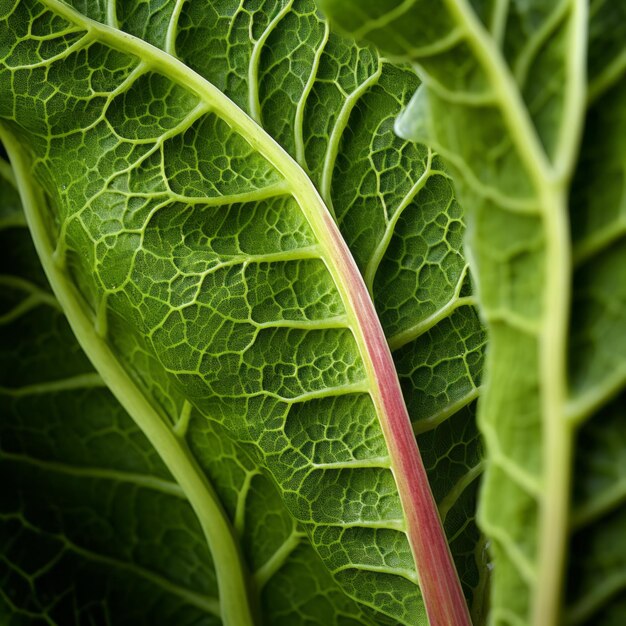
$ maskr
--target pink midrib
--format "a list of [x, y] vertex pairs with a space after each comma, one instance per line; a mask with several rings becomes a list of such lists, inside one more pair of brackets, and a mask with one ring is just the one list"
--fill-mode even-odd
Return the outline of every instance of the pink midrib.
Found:
[[392, 469], [397, 485], [407, 524], [407, 534], [414, 558], [420, 587], [431, 626], [471, 626], [471, 619], [428, 480], [403, 397], [393, 360], [377, 314], [362, 277], [350, 252], [330, 214], [325, 214], [324, 219], [336, 255], [335, 262], [340, 272], [345, 275], [350, 303], [361, 331], [373, 370], [380, 400], [378, 406], [381, 426], [389, 449]]

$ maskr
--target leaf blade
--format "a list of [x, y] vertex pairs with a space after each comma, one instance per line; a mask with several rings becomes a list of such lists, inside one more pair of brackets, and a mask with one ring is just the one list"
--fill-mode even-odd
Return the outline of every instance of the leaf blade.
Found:
[[[392, 407], [400, 413], [402, 422], [400, 426], [401, 433], [403, 437], [402, 444], [406, 449], [414, 450], [415, 444], [410, 429], [408, 419], [405, 412], [402, 407], [403, 407], [401, 398], [399, 394], [399, 389], [396, 381], [395, 385], [396, 389], [386, 389], [381, 391], [379, 399], [381, 403], [387, 403], [387, 406]], [[246, 118], [242, 118], [237, 112], [233, 117], [228, 119], [229, 122], [236, 126], [237, 124], [246, 130], [246, 134], [250, 139], [250, 145], [257, 148], [261, 147], [261, 136], [256, 126], [253, 126]], [[381, 363], [386, 363], [390, 368], [390, 359], [389, 354], [379, 329], [376, 329], [377, 335], [368, 348], [370, 354], [374, 352]], [[320, 232], [325, 232], [325, 230], [335, 229], [328, 217], [327, 221], [320, 221]], [[359, 305], [362, 305], [369, 302], [366, 292], [362, 289], [362, 300], [357, 293], [354, 297], [355, 301], [357, 301]], [[259, 162], [255, 162], [254, 167], [261, 172], [261, 177], [264, 181], [268, 179], [264, 169], [265, 165]], [[74, 238], [78, 241], [81, 235], [79, 230], [78, 232], [73, 225], [74, 230], [70, 230], [70, 226], [68, 226], [68, 236]], [[125, 47], [132, 49], [131, 38], [120, 36], [124, 42]], [[105, 309], [113, 304], [113, 298], [111, 301], [99, 304], [97, 308], [103, 307]], [[86, 285], [81, 285], [85, 291], [97, 294], [97, 290], [90, 288]], [[211, 91], [211, 95], [216, 101], [220, 101], [221, 94]], [[117, 33], [112, 34], [105, 30], [103, 32], [108, 33], [108, 35], [103, 36], [105, 40], [107, 36], [114, 38], [118, 36]], [[165, 65], [171, 64], [171, 60], [169, 60], [164, 57], [159, 57]], [[102, 29], [102, 27], [91, 25], [91, 29], [92, 35], [95, 30]], [[72, 257], [71, 262], [72, 264], [76, 263], [79, 267], [80, 261], [74, 257]], [[321, 219], [313, 213], [309, 217], [312, 222], [316, 219]], [[332, 245], [336, 246], [340, 246], [338, 239], [332, 240]], [[332, 338], [332, 334], [329, 332], [325, 333], [325, 337]], [[415, 454], [413, 450], [412, 454], [413, 458], [409, 460], [415, 463]], [[264, 146], [267, 151], [267, 141], [263, 137]], [[337, 276], [334, 277], [337, 281], [341, 273], [337, 271]], [[308, 185], [308, 181], [302, 178], [302, 183]], [[356, 269], [351, 277], [357, 278]], [[412, 471], [416, 471], [416, 466], [411, 464]], [[436, 511], [431, 518], [432, 520], [436, 520]], [[311, 192], [310, 200], [315, 196], [314, 192]], [[347, 292], [351, 285], [347, 286], [343, 285]], [[367, 320], [370, 325], [374, 323], [372, 319]], [[107, 328], [107, 324], [102, 324], [100, 328]], [[299, 173], [297, 177], [294, 169], [294, 176], [297, 180], [300, 175]], [[434, 508], [431, 501], [430, 509], [434, 512]], [[280, 388], [277, 389], [282, 393], [287, 391]], [[55, 8], [59, 8], [61, 5], [54, 3]], [[152, 54], [158, 56], [157, 52], [152, 50]], [[295, 332], [290, 334], [292, 337], [296, 336]], [[361, 321], [365, 321], [365, 316], [362, 316]], [[117, 283], [117, 279], [113, 279], [113, 283]], [[332, 342], [339, 341], [335, 337]], [[337, 345], [342, 349], [345, 349], [338, 343]], [[185, 189], [185, 193], [189, 193], [187, 191], [188, 185]], [[229, 385], [233, 384], [229, 379], [228, 384]], [[112, 323], [109, 319], [108, 326]], [[193, 192], [193, 186], [189, 189]], [[351, 309], [354, 310], [354, 302]], [[288, 391], [289, 394], [293, 393], [292, 391]], [[328, 243], [326, 247], [331, 247]], [[371, 304], [369, 311], [371, 314]], [[443, 545], [446, 552], [445, 543]], [[345, 249], [342, 253], [346, 254]], [[444, 557], [445, 561], [445, 555], [439, 555]], [[349, 263], [346, 259], [345, 263]], [[346, 280], [344, 276], [344, 284]], [[193, 121], [190, 122], [193, 126]], [[314, 200], [319, 203], [319, 200]], [[365, 340], [361, 339], [362, 343]], [[70, 244], [68, 248], [72, 247]], [[297, 393], [295, 397], [299, 396]], [[326, 261], [330, 262], [327, 258]]]

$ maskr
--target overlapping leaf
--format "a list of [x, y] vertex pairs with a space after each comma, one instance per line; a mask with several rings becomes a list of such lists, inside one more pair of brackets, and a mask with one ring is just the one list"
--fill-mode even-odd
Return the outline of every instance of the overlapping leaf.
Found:
[[[620, 2], [508, 2], [491, 4], [452, 0], [443, 2], [384, 2], [364, 7], [355, 2], [323, 3], [344, 29], [414, 63], [425, 83], [398, 124], [400, 133], [427, 140], [443, 152], [454, 171], [461, 198], [469, 213], [469, 242], [480, 289], [481, 305], [491, 333], [485, 392], [480, 413], [488, 454], [488, 468], [481, 509], [482, 526], [492, 540], [495, 563], [491, 622], [499, 624], [553, 624], [562, 619], [576, 623], [619, 623], [623, 618], [624, 559], [616, 533], [624, 513], [620, 470], [623, 398], [619, 395], [626, 379], [620, 347], [624, 340], [623, 255], [624, 167], [626, 151], [624, 125], [625, 14]], [[562, 610], [561, 589], [567, 576], [568, 593]]]
[[78, 346], [40, 268], [31, 262], [36, 258], [25, 224], [16, 224], [20, 209], [16, 190], [3, 177], [0, 186], [3, 208], [15, 209], [4, 213], [0, 228], [3, 253], [0, 279], [2, 283], [1, 346], [0, 361], [1, 383], [0, 460], [5, 486], [0, 504], [0, 535], [3, 555], [0, 570], [0, 618], [5, 624], [130, 623], [151, 624], [163, 617], [179, 624], [220, 624], [217, 588], [210, 555], [193, 511], [153, 449], [108, 392]]
[[[60, 226], [53, 263], [68, 273], [93, 315], [97, 332], [131, 374], [131, 382], [156, 404], [158, 412], [191, 442], [196, 461], [207, 438], [200, 425], [208, 418], [224, 425], [230, 438], [248, 443], [248, 454], [268, 467], [287, 502], [337, 579], [366, 606], [401, 620], [414, 620], [420, 612], [412, 560], [402, 537], [402, 524], [387, 454], [369, 397], [368, 384], [345, 314], [345, 293], [338, 295], [318, 240], [301, 214], [301, 199], [286, 183], [282, 172], [256, 151], [264, 139], [253, 131], [246, 139], [184, 81], [193, 75], [180, 70], [154, 69], [155, 58], [167, 66], [167, 60], [110, 30], [99, 28], [52, 1], [53, 13], [25, 2], [7, 13], [5, 86], [12, 82], [17, 110], [4, 99], [2, 113], [13, 121], [10, 132], [28, 140], [36, 178], [48, 198], [31, 198], [35, 206], [48, 201], [54, 221]], [[472, 400], [480, 368], [481, 331], [467, 305], [466, 268], [458, 253], [462, 223], [446, 177], [429, 151], [421, 150], [424, 176], [407, 180], [406, 169], [416, 161], [415, 148], [392, 138], [391, 121], [400, 103], [391, 96], [391, 84], [412, 81], [409, 74], [377, 59], [372, 53], [331, 39], [310, 5], [299, 12], [290, 3], [258, 13], [261, 31], [257, 36], [248, 10], [240, 10], [230, 24], [248, 24], [239, 43], [252, 49], [238, 58], [258, 100], [248, 98], [252, 113], [290, 91], [259, 82], [264, 63], [279, 44], [263, 47], [269, 36], [290, 33], [289, 20], [300, 37], [311, 33], [302, 24], [314, 24], [322, 38], [313, 46], [304, 102], [313, 109], [329, 105], [322, 68], [341, 68], [338, 121], [304, 140], [304, 119], [334, 121], [295, 105], [293, 145], [281, 135], [293, 122], [271, 131], [308, 169], [354, 242], [364, 237], [354, 217], [360, 207], [340, 186], [346, 179], [340, 168], [361, 167], [363, 187], [358, 197], [380, 201], [386, 210], [365, 244], [353, 243], [372, 289], [388, 275], [400, 302], [377, 299], [397, 347], [403, 346], [408, 385], [427, 389], [433, 400], [415, 411], [425, 432]], [[454, 428], [447, 424], [427, 436], [429, 461], [439, 474], [438, 492], [456, 553], [463, 559], [466, 588], [481, 587], [475, 556], [482, 557], [471, 522], [477, 450], [472, 427]], [[185, 38], [203, 37], [202, 24], [214, 14], [173, 2], [165, 13], [126, 3], [116, 17], [109, 7], [77, 7], [97, 19], [118, 20], [131, 32], [133, 23], [145, 30], [136, 33], [182, 56]], [[308, 415], [332, 414], [347, 431], [322, 433]], [[210, 43], [195, 59], [219, 59], [219, 41]], [[10, 39], [28, 21], [33, 25], [28, 41]], [[433, 211], [402, 221], [430, 198]], [[373, 156], [365, 156], [364, 133], [383, 127], [369, 139]], [[238, 74], [231, 66], [222, 76], [236, 86]], [[267, 76], [297, 78], [297, 72], [268, 71]], [[332, 494], [337, 503], [315, 501], [315, 493]], [[358, 90], [369, 64], [375, 77]], [[394, 235], [406, 248], [384, 249]], [[413, 319], [404, 321], [414, 302], [422, 303]], [[380, 118], [376, 102], [395, 107]], [[443, 353], [428, 347], [439, 333]], [[192, 404], [202, 416], [187, 423]], [[415, 286], [416, 266], [426, 278]], [[71, 26], [52, 13], [70, 15]], [[432, 281], [441, 273], [447, 289]], [[356, 159], [339, 145], [359, 151]], [[352, 71], [355, 94], [347, 91]], [[345, 69], [336, 61], [346, 53]], [[86, 174], [76, 177], [76, 162]], [[355, 53], [365, 64], [350, 61]]]

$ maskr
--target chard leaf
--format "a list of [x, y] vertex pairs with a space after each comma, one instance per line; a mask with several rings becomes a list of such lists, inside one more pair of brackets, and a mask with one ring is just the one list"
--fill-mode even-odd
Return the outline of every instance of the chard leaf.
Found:
[[[0, 113], [40, 256], [77, 336], [106, 381], [145, 432], [191, 500], [213, 550], [225, 623], [250, 623], [245, 580], [229, 586], [236, 555], [229, 528], [217, 532], [208, 522], [220, 513], [201, 470], [202, 424], [210, 423], [268, 473], [289, 508], [336, 579], [377, 618], [412, 624], [423, 612], [409, 541], [420, 566], [419, 574], [432, 619], [466, 619], [432, 502], [426, 487], [391, 362], [366, 291], [308, 176], [217, 90], [170, 57], [112, 27], [96, 24], [61, 2], [22, 2], [7, 14], [3, 50], [7, 51], [0, 80], [19, 87], [0, 102]], [[445, 504], [448, 510], [476, 473], [463, 476], [476, 457], [475, 451], [455, 462], [462, 472]], [[119, 17], [94, 5], [79, 8], [114, 25]], [[456, 303], [463, 289], [464, 264], [460, 276], [449, 299]], [[467, 332], [461, 320], [448, 334], [463, 341]], [[171, 53], [177, 45], [169, 27], [162, 45]], [[480, 361], [481, 330], [474, 327], [474, 352]], [[476, 441], [470, 430], [448, 447]], [[480, 364], [473, 359], [474, 374], [465, 379], [475, 386]], [[175, 4], [168, 25], [183, 18]], [[23, 29], [31, 22], [37, 35]], [[150, 19], [143, 35], [151, 37]], [[433, 555], [440, 562], [422, 564]], [[415, 516], [431, 515], [426, 524]]]
[[[481, 468], [481, 447], [474, 423], [474, 402], [480, 382], [484, 333], [476, 312], [462, 247], [464, 226], [462, 212], [454, 197], [452, 184], [438, 157], [426, 148], [398, 138], [393, 131], [393, 121], [419, 82], [410, 68], [391, 63], [370, 48], [362, 48], [331, 33], [311, 1], [265, 2], [253, 6], [233, 0], [207, 12], [205, 1], [190, 0], [177, 18], [178, 34], [166, 42], [157, 29], [146, 28], [145, 14], [129, 10], [118, 15], [119, 27], [173, 53], [214, 84], [252, 116], [295, 158], [315, 185], [334, 216], [371, 293], [394, 357], [404, 394], [439, 509], [475, 623], [481, 623], [487, 574], [483, 542], [473, 521], [477, 486]], [[170, 4], [151, 14], [156, 24], [171, 21]], [[215, 50], [221, 51], [216, 63]]]
[[482, 310], [490, 340], [479, 420], [486, 443], [487, 468], [480, 512], [481, 526], [491, 540], [494, 563], [491, 622], [496, 624], [619, 623], [623, 620], [624, 556], [616, 539], [625, 511], [618, 466], [623, 455], [624, 383], [623, 349], [626, 305], [623, 288], [626, 131], [624, 127], [625, 5], [600, 1], [486, 3], [452, 0], [437, 3], [392, 1], [365, 4], [327, 0], [320, 3], [343, 30], [380, 46], [385, 52], [413, 63], [424, 84], [396, 124], [400, 134], [428, 142], [442, 153], [453, 170], [461, 201], [468, 211], [468, 242]]
[[[3, 252], [0, 279], [3, 285], [0, 364], [1, 380], [0, 463], [2, 475], [11, 478], [11, 489], [5, 489], [0, 504], [0, 538], [4, 557], [0, 571], [0, 617], [5, 624], [39, 624], [222, 624], [217, 582], [209, 549], [191, 505], [149, 442], [108, 390], [80, 349], [39, 265], [30, 262], [37, 258], [24, 223], [2, 222], [0, 234]], [[203, 421], [197, 431], [195, 454], [215, 488], [237, 538], [254, 591], [256, 613], [265, 624], [343, 623], [373, 625], [373, 621], [336, 585], [258, 465], [227, 440], [215, 424]], [[6, 208], [20, 209], [16, 189], [0, 177], [0, 192]]]

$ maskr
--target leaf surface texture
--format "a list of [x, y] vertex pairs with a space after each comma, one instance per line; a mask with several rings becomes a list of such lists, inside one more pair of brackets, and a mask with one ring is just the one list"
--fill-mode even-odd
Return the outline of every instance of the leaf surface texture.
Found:
[[[117, 27], [175, 54], [251, 113], [300, 164], [334, 213], [372, 292], [392, 346], [428, 467], [467, 594], [482, 605], [482, 544], [471, 520], [480, 453], [471, 404], [477, 394], [484, 337], [473, 309], [466, 264], [460, 253], [463, 222], [449, 179], [434, 153], [393, 137], [392, 120], [403, 101], [391, 87], [406, 83], [405, 98], [417, 84], [410, 72], [330, 35], [310, 3], [273, 5], [258, 11], [219, 6], [205, 12], [193, 3], [172, 3], [148, 13], [143, 2], [119, 7], [74, 4], [77, 10], [114, 28], [99, 28], [59, 4], [22, 2], [6, 15], [5, 67], [0, 80], [24, 87], [15, 91], [17, 109], [4, 97], [0, 104], [10, 135], [29, 138], [23, 161], [33, 168], [49, 244], [99, 333], [136, 388], [152, 403], [166, 427], [183, 432], [193, 460], [205, 473], [219, 441], [227, 441], [242, 464], [266, 470], [297, 523], [282, 543], [313, 546], [346, 592], [362, 604], [358, 619], [412, 623], [423, 612], [390, 458], [372, 401], [371, 384], [342, 294], [328, 268], [328, 242], [320, 242], [283, 172], [257, 148], [268, 141], [261, 132], [244, 137], [234, 121], [190, 87], [188, 70], [174, 76], [157, 63], [151, 49], [133, 39], [130, 51]], [[300, 51], [309, 73], [276, 70], [293, 51], [285, 46], [294, 36], [311, 38]], [[233, 25], [232, 41], [214, 37], [221, 17]], [[349, 177], [362, 178], [359, 194], [341, 184]], [[37, 26], [30, 37], [18, 29], [29, 21]], [[220, 485], [234, 479], [210, 477], [218, 493]], [[263, 112], [286, 110], [284, 118]], [[77, 178], [75, 162], [86, 174]], [[357, 218], [366, 210], [371, 220]]]

